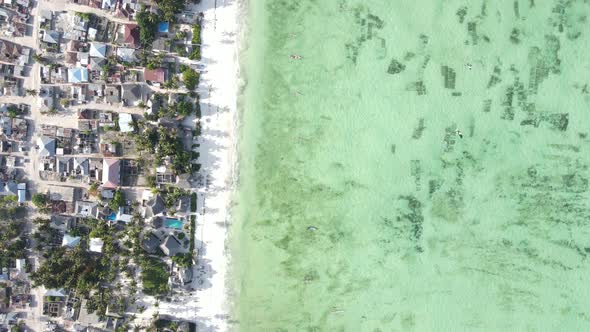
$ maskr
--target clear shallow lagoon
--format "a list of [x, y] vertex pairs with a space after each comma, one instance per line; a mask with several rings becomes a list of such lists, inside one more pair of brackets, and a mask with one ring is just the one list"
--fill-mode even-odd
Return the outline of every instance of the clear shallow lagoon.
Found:
[[[251, 0], [248, 48], [242, 58], [247, 85], [244, 96], [240, 150], [240, 182], [233, 235], [234, 278], [239, 286], [236, 311], [239, 331], [407, 331], [590, 330], [590, 261], [590, 216], [588, 186], [590, 158], [590, 100], [588, 84], [590, 71], [590, 4], [583, 1], [498, 1]], [[304, 57], [299, 60], [289, 58], [293, 53]]]

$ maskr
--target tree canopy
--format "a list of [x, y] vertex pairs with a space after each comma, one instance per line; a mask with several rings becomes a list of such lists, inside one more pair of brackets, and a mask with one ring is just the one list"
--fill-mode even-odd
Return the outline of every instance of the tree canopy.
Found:
[[147, 11], [145, 7], [142, 7], [136, 16], [137, 23], [140, 29], [140, 35], [139, 37], [141, 45], [145, 48], [149, 48], [155, 39], [157, 31], [157, 27], [160, 20], [158, 15], [152, 12]]
[[47, 195], [41, 193], [37, 193], [32, 196], [32, 202], [37, 208], [41, 208], [45, 207], [48, 201], [48, 199]]
[[197, 86], [199, 82], [200, 76], [198, 72], [191, 68], [187, 67], [186, 67], [182, 73], [183, 79], [185, 85], [188, 90], [194, 90]]
[[69, 288], [78, 288], [79, 291], [85, 292], [97, 287], [101, 281], [107, 278], [109, 269], [110, 261], [107, 259], [105, 260], [95, 256], [89, 255], [82, 246], [78, 246], [70, 251], [63, 247], [54, 248], [47, 252], [47, 258], [36, 271], [32, 273], [30, 277], [35, 288], [43, 284], [47, 288], [58, 288], [62, 287]]

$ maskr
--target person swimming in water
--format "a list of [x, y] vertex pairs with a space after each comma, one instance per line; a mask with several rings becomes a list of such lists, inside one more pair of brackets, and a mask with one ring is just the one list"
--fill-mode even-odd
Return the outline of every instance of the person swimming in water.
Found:
[[462, 132], [458, 129], [457, 128], [455, 132], [462, 140], [463, 136]]
[[296, 54], [290, 56], [291, 59], [299, 60], [302, 59], [302, 56], [298, 55], [294, 55]]

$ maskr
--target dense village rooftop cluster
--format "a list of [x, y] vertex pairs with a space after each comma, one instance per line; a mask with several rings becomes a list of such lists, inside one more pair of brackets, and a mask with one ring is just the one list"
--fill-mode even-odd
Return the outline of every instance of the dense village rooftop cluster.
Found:
[[[200, 15], [186, 8], [183, 1], [169, 0], [152, 3], [129, 0], [75, 1], [77, 8], [87, 5], [88, 11], [53, 10], [51, 6], [34, 9], [33, 2], [22, 0], [5, 1], [0, 6], [0, 34], [25, 41], [0, 39], [0, 98], [22, 98], [0, 104], [0, 244], [0, 328], [20, 329], [26, 325], [38, 330], [115, 331], [128, 330], [146, 308], [142, 296], [155, 296], [160, 301], [172, 301], [191, 291], [196, 251], [194, 242], [196, 201], [195, 184], [201, 182], [198, 146], [200, 112], [198, 95], [200, 47]], [[148, 327], [189, 329], [189, 323], [155, 315]]]

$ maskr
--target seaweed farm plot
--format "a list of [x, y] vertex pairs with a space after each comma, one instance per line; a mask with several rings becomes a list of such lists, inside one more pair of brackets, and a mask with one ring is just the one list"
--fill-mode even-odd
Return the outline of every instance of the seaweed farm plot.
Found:
[[[380, 1], [376, 0], [296, 1], [265, 0], [259, 9], [269, 19], [265, 26], [254, 26], [251, 38], [263, 38], [265, 47], [252, 50], [253, 58], [265, 60], [246, 88], [241, 170], [236, 257], [241, 264], [235, 277], [240, 281], [239, 326], [242, 331], [457, 331], [590, 330], [590, 259], [590, 95], [588, 86], [590, 79], [590, 2], [581, 0], [447, 1]], [[292, 60], [290, 54], [302, 54], [301, 60]]]

